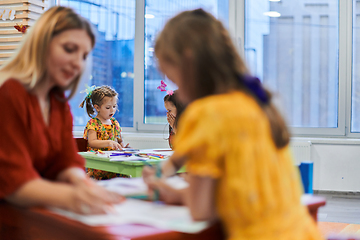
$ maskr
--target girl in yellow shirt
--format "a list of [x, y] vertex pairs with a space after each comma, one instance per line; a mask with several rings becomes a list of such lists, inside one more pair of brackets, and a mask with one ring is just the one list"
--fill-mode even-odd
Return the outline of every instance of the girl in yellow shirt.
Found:
[[195, 220], [219, 220], [223, 223], [228, 239], [234, 240], [247, 239], [299, 240], [322, 239], [321, 235], [306, 208], [299, 202], [302, 193], [298, 173], [294, 167], [288, 145], [289, 141], [289, 133], [284, 121], [272, 103], [270, 93], [263, 88], [259, 80], [249, 76], [246, 67], [237, 52], [226, 29], [216, 18], [201, 9], [183, 12], [168, 21], [156, 42], [155, 51], [161, 71], [178, 86], [178, 98], [188, 106], [179, 121], [177, 134], [174, 144], [175, 153], [163, 167], [163, 174], [169, 176], [186, 162], [189, 184], [186, 190], [176, 190], [153, 177], [153, 171], [149, 168], [144, 169], [144, 179], [152, 189], [158, 189], [163, 200], [168, 203], [186, 204]]

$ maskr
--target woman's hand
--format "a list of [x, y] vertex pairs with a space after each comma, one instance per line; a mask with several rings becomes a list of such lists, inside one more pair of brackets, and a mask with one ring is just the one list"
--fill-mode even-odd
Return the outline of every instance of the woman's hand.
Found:
[[92, 180], [87, 178], [82, 182], [74, 186], [73, 193], [70, 199], [69, 206], [69, 210], [77, 213], [86, 215], [91, 214], [104, 214], [113, 211], [113, 204], [117, 204], [122, 202], [126, 199], [124, 197], [114, 192], [109, 191], [102, 187], [98, 185]]
[[110, 140], [108, 140], [108, 147], [114, 149], [118, 150], [122, 150], [123, 147], [117, 142]]
[[112, 205], [120, 203], [124, 201], [124, 197], [116, 193], [111, 192], [100, 186], [99, 186], [93, 181], [87, 178], [82, 181], [78, 181], [74, 184], [59, 182], [54, 182], [38, 178], [28, 182], [23, 185], [13, 193], [5, 197], [7, 201], [16, 205], [25, 207], [36, 206], [46, 206], [55, 207], [72, 211], [81, 214], [102, 214], [112, 210]]

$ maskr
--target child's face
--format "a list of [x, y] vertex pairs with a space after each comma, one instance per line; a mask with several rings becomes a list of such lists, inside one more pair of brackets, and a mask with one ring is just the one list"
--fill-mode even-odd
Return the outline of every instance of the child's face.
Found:
[[72, 82], [82, 71], [85, 65], [85, 61], [88, 54], [92, 48], [91, 40], [86, 31], [78, 29], [71, 29], [63, 32], [57, 35], [51, 40], [46, 64], [47, 64], [47, 70], [48, 76], [47, 76], [50, 80], [50, 84], [63, 88], [68, 87]]
[[105, 120], [107, 120], [114, 116], [115, 113], [117, 108], [117, 98], [115, 97], [112, 98], [108, 97], [104, 97], [104, 98], [100, 107], [98, 105], [94, 105], [95, 109], [97, 110], [98, 114], [97, 116]]
[[177, 110], [175, 106], [172, 102], [168, 101], [166, 101], [165, 100], [164, 105], [167, 111], [167, 116], [172, 115], [174, 116], [172, 117], [176, 117], [177, 113]]

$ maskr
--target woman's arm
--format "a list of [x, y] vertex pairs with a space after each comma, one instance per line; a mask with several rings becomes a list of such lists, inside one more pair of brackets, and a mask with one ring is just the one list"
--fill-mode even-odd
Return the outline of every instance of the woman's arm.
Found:
[[51, 206], [66, 209], [70, 209], [70, 204], [68, 204], [71, 200], [73, 194], [73, 190], [72, 186], [67, 184], [61, 183], [53, 183], [43, 179], [39, 178], [33, 180], [26, 183], [22, 186], [16, 191], [12, 194], [4, 198], [11, 203], [21, 206]]
[[69, 183], [75, 185], [85, 181], [89, 180], [86, 174], [82, 168], [74, 167], [69, 168], [65, 169], [58, 174], [57, 179], [60, 182]]
[[76, 186], [64, 183], [56, 182], [52, 182], [39, 178], [30, 181], [26, 183], [13, 193], [5, 198], [7, 201], [16, 205], [29, 207], [32, 206], [46, 206], [55, 207], [68, 210], [82, 214], [100, 214], [105, 213], [110, 210], [112, 204], [120, 203], [123, 199], [122, 197], [115, 193], [110, 192], [98, 186], [94, 185], [81, 184]]
[[121, 150], [122, 148], [120, 144], [114, 141], [110, 140], [98, 140], [97, 137], [96, 131], [92, 130], [88, 130], [88, 143], [90, 147], [95, 148], [99, 148], [99, 149], [108, 147], [111, 148], [115, 149], [119, 149]]

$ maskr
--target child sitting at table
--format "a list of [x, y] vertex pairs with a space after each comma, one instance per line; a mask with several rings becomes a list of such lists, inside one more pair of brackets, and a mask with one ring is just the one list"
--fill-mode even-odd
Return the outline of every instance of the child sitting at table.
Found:
[[183, 110], [183, 106], [177, 99], [177, 91], [175, 91], [172, 93], [167, 94], [164, 98], [164, 105], [167, 111], [167, 120], [169, 124], [169, 139], [168, 137], [170, 149], [171, 148], [173, 148], [173, 138], [177, 131], [177, 123], [181, 113]]
[[[115, 150], [120, 150], [125, 147], [128, 147], [129, 143], [125, 146], [123, 145], [123, 141], [121, 137], [121, 127], [117, 120], [113, 117], [117, 109], [117, 92], [109, 86], [104, 86], [98, 87], [92, 87], [79, 107], [83, 108], [86, 103], [86, 112], [91, 118], [88, 122], [85, 128], [83, 137], [88, 140], [88, 150], [100, 150], [104, 151]], [[90, 177], [100, 180], [108, 179], [126, 175], [122, 175], [110, 172], [88, 168], [87, 172]], [[96, 116], [92, 117], [95, 113], [96, 110]]]
[[180, 119], [174, 145], [174, 153], [163, 169], [163, 173], [170, 175], [169, 168], [174, 173], [185, 162], [188, 175], [189, 188], [183, 189], [174, 189], [162, 179], [155, 178], [153, 168], [145, 167], [143, 171], [144, 179], [150, 188], [158, 191], [161, 200], [171, 204], [182, 204], [187, 206], [194, 220], [221, 221], [224, 227], [227, 239], [235, 240], [252, 239], [283, 240], [312, 240], [323, 239], [308, 211], [301, 203], [300, 199], [302, 194], [299, 174], [294, 167], [289, 147], [290, 135], [284, 120], [271, 101], [271, 95], [262, 85], [259, 79], [249, 76], [248, 71], [231, 40], [228, 32], [221, 22], [213, 16], [201, 9], [183, 12], [169, 20], [156, 40], [155, 53], [159, 63], [160, 70], [173, 82], [178, 86], [178, 97], [181, 102], [188, 105]]

